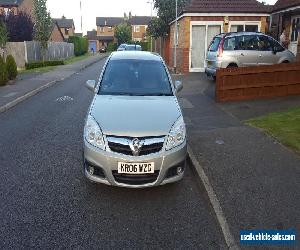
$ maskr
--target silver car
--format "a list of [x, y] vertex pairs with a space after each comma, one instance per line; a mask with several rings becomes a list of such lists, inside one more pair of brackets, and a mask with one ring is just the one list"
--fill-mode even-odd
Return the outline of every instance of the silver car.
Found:
[[245, 67], [261, 65], [268, 65], [293, 62], [295, 61], [295, 55], [291, 52], [283, 47], [275, 40], [271, 37], [261, 33], [251, 32], [237, 32], [235, 33], [225, 33], [215, 36], [208, 49], [206, 60], [206, 66], [205, 71], [208, 76], [216, 76], [216, 71], [218, 68], [241, 67]]
[[84, 170], [86, 178], [94, 182], [123, 187], [141, 188], [160, 185], [178, 181], [183, 178], [186, 162], [187, 149], [186, 140], [186, 129], [181, 110], [177, 100], [176, 93], [182, 89], [182, 83], [178, 81], [173, 85], [168, 69], [160, 56], [148, 52], [129, 51], [125, 52], [114, 52], [108, 59], [103, 69], [98, 83], [92, 80], [87, 81], [87, 87], [95, 93], [90, 109], [87, 116], [84, 131]]

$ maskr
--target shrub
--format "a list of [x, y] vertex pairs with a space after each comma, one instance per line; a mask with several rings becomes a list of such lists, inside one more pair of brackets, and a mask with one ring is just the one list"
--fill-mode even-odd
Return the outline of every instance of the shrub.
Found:
[[136, 44], [140, 45], [141, 46], [143, 51], [150, 51], [150, 42], [137, 42]]
[[28, 63], [25, 64], [25, 67], [27, 70], [37, 68], [49, 66], [51, 66], [64, 65], [64, 61], [60, 60], [55, 60], [57, 61], [44, 61]]
[[118, 47], [118, 44], [116, 43], [109, 43], [107, 46], [107, 51], [110, 52], [116, 51]]
[[71, 36], [68, 40], [69, 43], [73, 43], [74, 45], [74, 52], [75, 56], [80, 56], [86, 54], [88, 51], [88, 40], [86, 38], [82, 37], [75, 36]]
[[6, 84], [8, 80], [8, 76], [6, 64], [3, 59], [1, 55], [0, 58], [0, 85], [4, 85]]
[[17, 68], [16, 62], [15, 61], [12, 55], [8, 55], [6, 59], [6, 66], [8, 75], [8, 79], [11, 80], [17, 79], [16, 78], [18, 73]]

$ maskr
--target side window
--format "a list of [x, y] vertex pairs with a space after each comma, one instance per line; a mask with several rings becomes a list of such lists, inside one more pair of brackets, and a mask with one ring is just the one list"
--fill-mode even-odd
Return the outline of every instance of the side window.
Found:
[[271, 38], [268, 38], [272, 46], [272, 50], [277, 52], [281, 52], [285, 50], [285, 49], [280, 43], [275, 40]]
[[231, 51], [239, 49], [237, 48], [236, 39], [235, 37], [228, 37], [230, 38], [226, 38], [224, 43], [224, 47], [223, 45], [225, 51]]
[[245, 35], [240, 37], [239, 38], [239, 42], [238, 46], [240, 50], [259, 50], [258, 41], [258, 39], [256, 35]]
[[268, 37], [264, 36], [258, 36], [258, 42], [259, 50], [262, 51], [273, 51], [273, 46]]

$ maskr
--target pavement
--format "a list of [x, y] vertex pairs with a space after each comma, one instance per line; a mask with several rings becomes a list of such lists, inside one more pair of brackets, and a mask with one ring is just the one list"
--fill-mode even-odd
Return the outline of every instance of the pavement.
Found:
[[90, 66], [41, 92], [18, 105], [0, 114], [0, 164], [1, 168], [0, 183], [0, 249], [65, 249], [184, 249], [227, 249], [220, 227], [204, 187], [193, 168], [188, 164], [185, 177], [181, 182], [155, 188], [137, 190], [118, 188], [88, 183], [83, 174], [82, 157], [82, 136], [85, 117], [93, 95], [85, 86], [85, 81], [89, 79], [97, 79], [106, 59], [97, 62]]
[[76, 62], [72, 64], [60, 66], [48, 72], [42, 73], [23, 73], [19, 75], [17, 79], [13, 84], [9, 84], [0, 88], [0, 113], [14, 106], [28, 98], [53, 85], [79, 72], [85, 68], [95, 63], [108, 55], [104, 54], [97, 54], [86, 59]]
[[188, 141], [195, 157], [203, 169], [217, 198], [235, 241], [239, 243], [239, 231], [243, 229], [285, 229], [296, 228], [300, 233], [300, 190], [299, 186], [300, 174], [300, 156], [293, 152], [259, 130], [244, 124], [243, 120], [279, 110], [285, 110], [291, 107], [300, 106], [300, 96], [295, 97], [277, 98], [263, 101], [239, 102], [223, 104], [215, 104], [214, 99], [214, 82], [207, 79], [205, 75], [200, 73], [173, 76], [175, 79], [182, 80], [184, 84], [184, 89], [179, 95], [188, 129]]

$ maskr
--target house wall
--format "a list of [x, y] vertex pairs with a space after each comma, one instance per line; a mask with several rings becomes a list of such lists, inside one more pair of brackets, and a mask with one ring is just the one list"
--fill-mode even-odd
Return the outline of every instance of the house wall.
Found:
[[[191, 21], [201, 21], [210, 22], [208, 21], [217, 22], [215, 21], [223, 22], [223, 32], [228, 32], [229, 30], [230, 22], [238, 22], [236, 21], [244, 22], [248, 21], [253, 22], [260, 22], [260, 32], [266, 33], [268, 25], [267, 22], [267, 17], [253, 16], [245, 17], [247, 16], [232, 16], [228, 17], [228, 24], [225, 20], [225, 16], [219, 16], [221, 17], [213, 16], [196, 16], [192, 17], [183, 17], [178, 21], [179, 25], [179, 32], [177, 52], [177, 71], [183, 73], [189, 72], [190, 43], [190, 32], [191, 28], [190, 25]], [[170, 43], [169, 62], [169, 66], [173, 69], [174, 63], [174, 43], [175, 23], [172, 23], [170, 27]]]
[[49, 39], [49, 41], [54, 42], [64, 42], [64, 38], [61, 33], [57, 25], [54, 25], [54, 26], [53, 30]]
[[[132, 40], [135, 41], [144, 41], [144, 38], [147, 30], [147, 26], [145, 25], [132, 25]], [[135, 32], [134, 30], [134, 26], [138, 26], [140, 27], [140, 31], [139, 32]]]
[[66, 28], [60, 28], [61, 31], [65, 39], [67, 39], [71, 36], [74, 36], [75, 32], [75, 27], [74, 26], [70, 28], [69, 27], [69, 31], [67, 35], [66, 32]]
[[[114, 36], [114, 33], [115, 27], [112, 27], [111, 30], [107, 27], [109, 26], [105, 26], [103, 27], [97, 26], [97, 36]], [[101, 29], [99, 28], [103, 28], [104, 29], [103, 32], [99, 30]]]
[[34, 3], [33, 5], [33, 0], [23, 0], [23, 1], [19, 7], [18, 9], [19, 11], [23, 11], [27, 13], [32, 16], [33, 14], [33, 9]]

